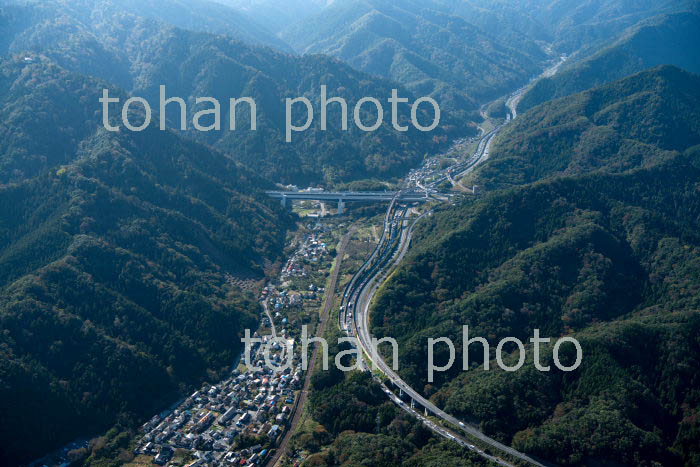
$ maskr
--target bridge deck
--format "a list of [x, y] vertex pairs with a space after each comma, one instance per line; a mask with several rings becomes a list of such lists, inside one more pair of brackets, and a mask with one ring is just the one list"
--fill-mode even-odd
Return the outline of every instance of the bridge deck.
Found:
[[[277, 199], [300, 200], [317, 200], [322, 201], [326, 200], [349, 201], [390, 201], [395, 198], [398, 192], [304, 192], [282, 191], [267, 191], [266, 194], [271, 197]], [[408, 192], [400, 195], [398, 199], [409, 201], [420, 201], [426, 199], [426, 194], [423, 192]]]

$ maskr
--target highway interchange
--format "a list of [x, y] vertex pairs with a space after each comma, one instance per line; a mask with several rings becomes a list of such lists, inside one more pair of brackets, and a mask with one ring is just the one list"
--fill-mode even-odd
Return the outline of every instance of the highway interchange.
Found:
[[[517, 114], [515, 108], [523, 92], [523, 87], [507, 98], [506, 105], [510, 112], [506, 121], [491, 131], [482, 134], [476, 150], [471, 157], [446, 169], [423, 172], [422, 177], [415, 177], [407, 183], [404, 189], [395, 194], [386, 213], [382, 235], [374, 251], [353, 277], [344, 292], [339, 317], [339, 325], [348, 335], [356, 337], [365, 360], [362, 365], [369, 370], [370, 365], [384, 375], [400, 391], [398, 396], [382, 383], [384, 390], [393, 402], [419, 419], [435, 433], [470, 449], [485, 458], [500, 465], [510, 466], [515, 465], [500, 456], [506, 454], [508, 458], [532, 465], [543, 466], [540, 462], [487, 436], [477, 428], [466, 424], [440, 409], [407, 384], [386, 362], [375, 348], [370, 329], [370, 306], [375, 293], [390, 274], [399, 265], [409, 248], [413, 228], [423, 217], [431, 215], [430, 209], [414, 219], [408, 218], [409, 208], [401, 199], [404, 192], [415, 192], [416, 187], [425, 191], [426, 195], [441, 202], [447, 198], [438, 193], [437, 187], [446, 181], [454, 183], [454, 179], [470, 172], [481, 162], [488, 158], [491, 146], [496, 136]], [[498, 453], [494, 456], [475, 444], [475, 439]], [[410, 398], [410, 405], [399, 396], [404, 394]], [[428, 417], [428, 413], [439, 419], [439, 423]], [[423, 408], [423, 414], [416, 407]]]
[[[362, 356], [361, 366], [367, 370], [378, 371], [386, 377], [391, 385], [399, 389], [399, 396], [381, 380], [377, 378], [390, 400], [421, 421], [436, 434], [471, 450], [486, 459], [499, 465], [510, 466], [525, 464], [543, 467], [547, 465], [489, 437], [476, 427], [465, 423], [440, 409], [407, 384], [386, 362], [376, 348], [370, 330], [370, 306], [375, 293], [403, 259], [410, 246], [413, 229], [420, 220], [433, 214], [430, 208], [414, 218], [409, 217], [413, 210], [409, 205], [419, 201], [431, 200], [438, 202], [450, 201], [451, 196], [438, 192], [441, 185], [448, 181], [457, 188], [456, 179], [474, 170], [480, 163], [489, 158], [492, 143], [505, 126], [517, 117], [517, 105], [529, 84], [507, 96], [505, 100], [507, 115], [505, 120], [490, 131], [482, 131], [475, 151], [471, 156], [447, 168], [427, 167], [411, 171], [399, 192], [354, 193], [306, 192], [268, 192], [269, 196], [280, 199], [284, 205], [288, 199], [312, 199], [339, 200], [339, 214], [345, 201], [370, 201], [374, 199], [391, 200], [384, 219], [381, 238], [370, 256], [352, 277], [342, 294], [338, 323], [341, 329], [349, 335], [357, 338]], [[543, 72], [540, 76], [553, 76], [566, 59], [563, 55], [559, 62]], [[409, 399], [409, 404], [403, 400], [406, 395]], [[482, 115], [486, 117], [483, 106]]]

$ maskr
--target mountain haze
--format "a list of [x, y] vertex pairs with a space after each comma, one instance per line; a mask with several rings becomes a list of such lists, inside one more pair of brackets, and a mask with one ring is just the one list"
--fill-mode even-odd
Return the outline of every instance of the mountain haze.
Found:
[[579, 62], [573, 62], [571, 66], [554, 76], [538, 81], [519, 103], [519, 110], [524, 111], [548, 100], [569, 95], [604, 84], [661, 64], [671, 64], [695, 73], [700, 72], [700, 52], [696, 46], [700, 36], [700, 15], [688, 12], [684, 12], [652, 18], [635, 26], [612, 45]]
[[461, 113], [478, 108], [478, 103], [512, 89], [537, 73], [547, 55], [529, 39], [516, 48], [500, 41], [496, 33], [484, 31], [461, 18], [444, 12], [436, 2], [407, 1], [398, 3], [385, 0], [344, 0], [335, 2], [316, 15], [282, 32], [281, 37], [302, 53], [324, 53], [338, 57], [360, 70], [400, 82], [419, 95], [433, 95], [446, 108]]
[[520, 13], [532, 18], [540, 24], [552, 37], [552, 46], [557, 52], [587, 54], [604, 47], [617, 38], [622, 31], [654, 16], [685, 11], [700, 13], [700, 3], [696, 0], [585, 0], [581, 1], [559, 0], [517, 0], [504, 2], [500, 0], [486, 0], [486, 4], [500, 9], [504, 4], [518, 9]]
[[319, 12], [326, 6], [334, 2], [331, 0], [222, 0], [217, 0], [218, 2], [236, 9], [248, 15], [271, 31], [276, 34], [288, 27], [304, 20], [310, 16]]
[[[182, 97], [188, 104], [190, 120], [195, 111], [195, 99], [202, 96], [216, 97], [222, 104], [222, 130], [204, 133], [190, 129], [186, 136], [215, 147], [246, 163], [255, 163], [267, 177], [276, 181], [299, 184], [347, 181], [372, 176], [393, 177], [406, 173], [407, 163], [414, 164], [443, 145], [448, 137], [475, 133], [473, 127], [459, 121], [456, 115], [444, 111], [440, 127], [429, 134], [411, 128], [405, 134], [391, 129], [388, 100], [392, 88], [398, 88], [401, 96], [415, 100], [411, 93], [389, 81], [377, 80], [338, 61], [322, 56], [297, 57], [262, 47], [255, 47], [227, 37], [184, 30], [122, 12], [98, 22], [85, 20], [79, 15], [61, 11], [58, 19], [34, 20], [36, 13], [33, 9], [19, 9], [8, 13], [16, 25], [14, 40], [8, 42], [6, 51], [45, 55], [63, 67], [82, 74], [99, 77], [121, 87], [131, 94], [146, 97], [157, 112], [160, 85], [166, 86], [168, 96]], [[321, 131], [318, 114], [311, 129], [294, 135], [293, 143], [285, 143], [285, 98], [304, 96], [315, 102], [318, 113], [321, 84], [328, 85], [328, 97], [339, 96], [348, 100], [350, 122], [349, 131], [340, 131], [340, 116], [336, 105], [330, 107], [328, 131]], [[352, 109], [357, 100], [366, 96], [373, 96], [385, 103], [386, 113], [383, 126], [375, 132], [361, 132], [352, 122]], [[258, 131], [249, 131], [249, 113], [238, 115], [237, 120], [245, 123], [235, 131], [229, 131], [228, 100], [233, 97], [253, 97], [258, 107]], [[403, 103], [399, 106], [400, 122], [406, 124], [411, 110]], [[374, 121], [376, 114], [366, 105], [361, 114], [364, 122]], [[429, 123], [433, 116], [422, 106], [418, 118]], [[176, 120], [170, 118], [171, 127], [180, 128], [178, 112]]]
[[9, 7], [11, 13], [13, 7], [30, 7], [29, 14], [33, 21], [42, 20], [47, 26], [58, 17], [76, 17], [85, 23], [96, 22], [103, 22], [109, 18], [127, 13], [185, 29], [229, 36], [251, 44], [270, 46], [285, 51], [292, 51], [287, 45], [264, 27], [258, 24], [249, 16], [237, 10], [209, 0], [1, 0], [0, 5]]

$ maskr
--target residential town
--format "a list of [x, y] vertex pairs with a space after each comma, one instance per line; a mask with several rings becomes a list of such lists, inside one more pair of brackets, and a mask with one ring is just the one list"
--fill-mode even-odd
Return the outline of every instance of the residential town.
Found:
[[[245, 348], [237, 365], [228, 378], [215, 384], [206, 384], [186, 398], [173, 409], [155, 416], [142, 426], [143, 435], [136, 444], [135, 455], [159, 465], [196, 467], [246, 465], [262, 465], [283, 434], [294, 411], [304, 377], [300, 353], [294, 351], [291, 359], [287, 359], [287, 348], [293, 349], [300, 332], [300, 317], [312, 315], [320, 304], [325, 290], [321, 279], [327, 271], [331, 248], [327, 244], [331, 230], [322, 223], [315, 223], [301, 238], [281, 271], [278, 283], [270, 283], [261, 290], [260, 299], [262, 307], [260, 327], [251, 337], [261, 339], [250, 347], [250, 367], [246, 366]], [[266, 348], [269, 353], [265, 361]]]
[[264, 362], [263, 351], [271, 336], [262, 336], [263, 342], [252, 349], [251, 365], [260, 369], [241, 372], [237, 369], [233, 371], [230, 378], [218, 384], [203, 387], [192, 394], [174, 410], [165, 416], [156, 415], [143, 426], [144, 435], [138, 447], [138, 454], [153, 455], [155, 464], [166, 465], [173, 459], [176, 449], [188, 450], [195, 459], [186, 466], [241, 465], [258, 465], [264, 461], [269, 449], [282, 433], [288, 418], [293, 409], [296, 396], [295, 391], [300, 388], [302, 375], [296, 358], [292, 366], [283, 370], [277, 370], [272, 366], [282, 367], [285, 346], [271, 343], [269, 360], [274, 364], [268, 367]]

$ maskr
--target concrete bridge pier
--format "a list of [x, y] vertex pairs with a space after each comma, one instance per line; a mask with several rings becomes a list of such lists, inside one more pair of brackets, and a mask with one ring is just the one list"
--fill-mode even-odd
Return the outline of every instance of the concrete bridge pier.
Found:
[[345, 203], [343, 199], [342, 198], [338, 200], [338, 215], [340, 215], [344, 214]]

